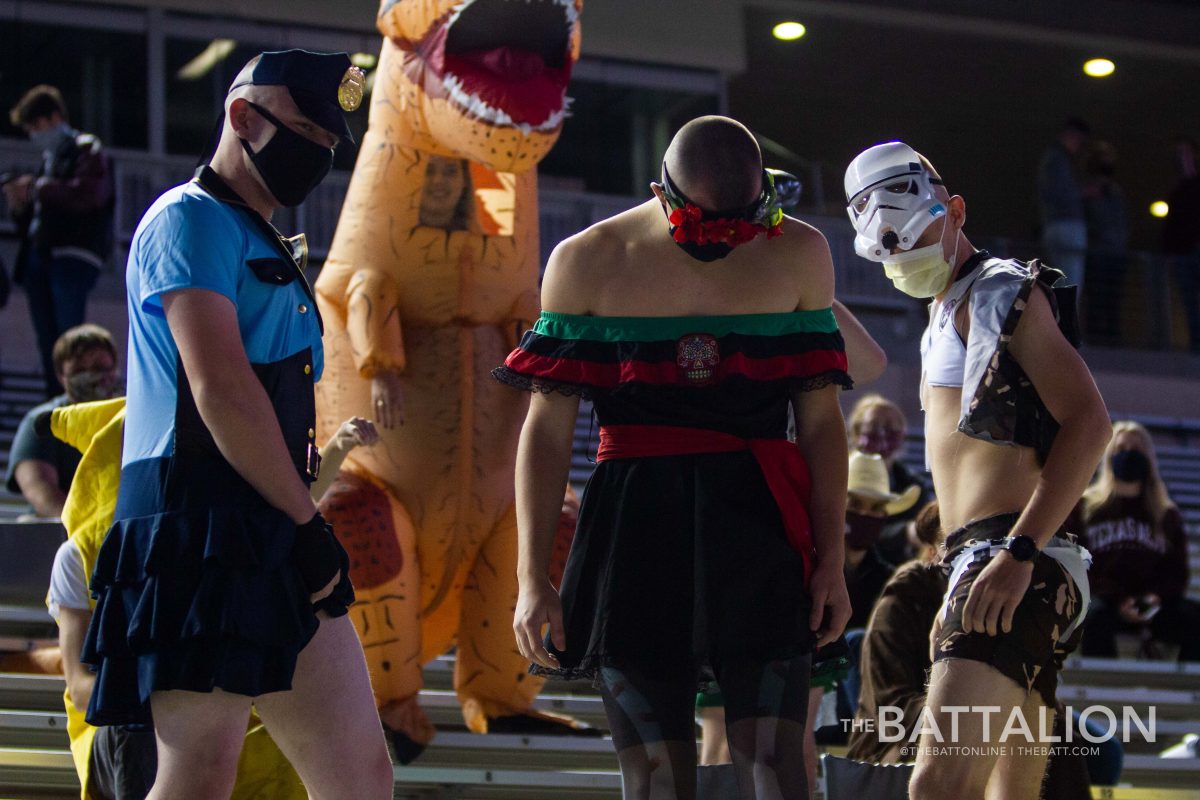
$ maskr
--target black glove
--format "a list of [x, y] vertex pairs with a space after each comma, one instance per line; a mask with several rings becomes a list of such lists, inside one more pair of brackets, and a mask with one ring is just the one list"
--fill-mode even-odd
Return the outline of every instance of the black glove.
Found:
[[309, 593], [316, 593], [326, 587], [343, 566], [343, 550], [337, 541], [332, 527], [318, 511], [308, 522], [297, 526], [292, 554], [292, 561], [299, 571]]

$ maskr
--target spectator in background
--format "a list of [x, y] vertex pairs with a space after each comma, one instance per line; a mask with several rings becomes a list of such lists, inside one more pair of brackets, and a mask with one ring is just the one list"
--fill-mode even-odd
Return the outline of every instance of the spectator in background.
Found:
[[1097, 140], [1089, 149], [1085, 161], [1084, 207], [1087, 227], [1086, 282], [1087, 296], [1083, 306], [1087, 309], [1086, 332], [1090, 340], [1110, 344], [1120, 341], [1120, 301], [1128, 254], [1129, 224], [1126, 202], [1120, 186], [1114, 178], [1118, 154], [1111, 143]]
[[109, 332], [95, 324], [84, 324], [66, 331], [54, 344], [52, 352], [52, 372], [66, 389], [64, 393], [33, 409], [24, 417], [13, 440], [5, 483], [9, 491], [22, 494], [32, 507], [36, 517], [55, 518], [60, 516], [79, 461], [79, 452], [50, 435], [38, 433], [34, 423], [38, 416], [55, 408], [79, 402], [108, 399], [120, 393], [120, 380], [117, 368], [117, 352]]
[[88, 295], [111, 248], [114, 189], [109, 160], [96, 136], [73, 129], [68, 123], [67, 109], [59, 90], [52, 86], [40, 85], [30, 89], [10, 111], [12, 125], [22, 128], [42, 154], [42, 164], [34, 174], [19, 175], [4, 185], [6, 200], [22, 237], [14, 270], [16, 282], [24, 284], [40, 353], [47, 398], [60, 393], [51, 351], [59, 335], [84, 322]]
[[845, 533], [845, 578], [852, 609], [844, 637], [848, 648], [849, 669], [838, 685], [840, 718], [852, 716], [857, 705], [860, 688], [860, 654], [864, 632], [873, 609], [896, 568], [878, 553], [877, 546], [881, 530], [899, 516], [914, 516], [923, 488], [916, 484], [908, 486], [902, 494], [890, 491], [888, 470], [881, 456], [854, 450], [849, 454], [848, 491]]
[[847, 425], [849, 446], [862, 452], [881, 455], [887, 467], [890, 492], [903, 493], [913, 486], [920, 487], [920, 498], [911, 508], [888, 519], [882, 529], [875, 549], [883, 559], [895, 566], [904, 563], [915, 554], [909, 540], [908, 529], [919, 507], [932, 499], [932, 493], [926, 484], [900, 461], [907, 425], [906, 417], [896, 404], [874, 392], [859, 399], [850, 412]]
[[1090, 575], [1092, 596], [1080, 652], [1087, 656], [1116, 657], [1115, 634], [1121, 630], [1148, 630], [1153, 639], [1179, 644], [1181, 661], [1200, 661], [1200, 604], [1185, 597], [1190, 575], [1182, 512], [1171, 500], [1161, 478], [1151, 437], [1143, 426], [1130, 420], [1114, 424], [1114, 432], [1096, 481], [1085, 491], [1080, 511], [1081, 522], [1075, 526], [1093, 559]]
[[1037, 174], [1037, 188], [1041, 219], [1041, 234], [1046, 263], [1064, 272], [1073, 284], [1083, 288], [1087, 234], [1082, 190], [1077, 170], [1077, 161], [1089, 134], [1089, 126], [1080, 119], [1073, 117], [1066, 120], [1055, 140], [1043, 154]]
[[1180, 178], [1167, 200], [1169, 212], [1163, 229], [1163, 248], [1179, 286], [1189, 325], [1190, 347], [1193, 352], [1200, 352], [1200, 175], [1197, 170], [1197, 146], [1194, 140], [1181, 137], [1175, 145]]
[[[938, 549], [943, 539], [937, 505], [934, 501], [921, 508], [914, 523], [915, 536], [923, 545], [919, 557], [901, 566], [888, 581], [870, 618], [862, 645], [860, 663], [861, 687], [856, 718], [878, 720], [881, 707], [893, 707], [903, 712], [899, 721], [907, 734], [915, 730], [925, 705], [926, 674], [931, 665], [929, 632], [946, 590], [947, 578], [940, 566]], [[880, 739], [878, 727], [852, 726], [847, 757], [860, 761], [889, 764], [909, 761], [906, 735], [903, 741], [885, 742]]]
[[893, 572], [893, 566], [881, 558], [875, 548], [883, 526], [896, 516], [913, 511], [922, 494], [920, 485], [909, 485], [903, 493], [895, 493], [889, 488], [887, 467], [880, 455], [853, 451], [849, 456], [848, 495], [845, 534], [845, 571], [847, 587], [853, 609], [846, 629], [864, 628], [876, 600]]

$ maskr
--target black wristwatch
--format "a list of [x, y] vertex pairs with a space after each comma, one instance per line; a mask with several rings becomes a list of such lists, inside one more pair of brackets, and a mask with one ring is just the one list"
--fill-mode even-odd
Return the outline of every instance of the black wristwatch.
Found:
[[1034, 540], [1028, 536], [1022, 535], [1010, 536], [1006, 538], [1004, 548], [1010, 555], [1013, 559], [1019, 562], [1028, 562], [1034, 559], [1040, 552]]

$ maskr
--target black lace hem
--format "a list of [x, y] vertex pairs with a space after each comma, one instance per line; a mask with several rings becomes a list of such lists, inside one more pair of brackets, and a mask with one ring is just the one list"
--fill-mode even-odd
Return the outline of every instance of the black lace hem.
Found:
[[491, 370], [493, 378], [506, 385], [520, 390], [548, 394], [556, 392], [568, 396], [577, 396], [585, 400], [593, 399], [594, 391], [593, 387], [528, 375], [514, 371], [506, 366], [501, 366]]
[[795, 391], [816, 391], [831, 385], [838, 385], [844, 390], [850, 390], [854, 389], [854, 383], [848, 373], [838, 369], [832, 369], [819, 374], [789, 380], [789, 388]]

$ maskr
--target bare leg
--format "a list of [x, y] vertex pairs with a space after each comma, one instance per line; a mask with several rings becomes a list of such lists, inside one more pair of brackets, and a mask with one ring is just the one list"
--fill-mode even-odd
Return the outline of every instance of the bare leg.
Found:
[[[986, 800], [1034, 800], [1040, 796], [1048, 758], [1041, 753], [1054, 745], [1040, 740], [1040, 733], [1043, 729], [1048, 733], [1052, 732], [1055, 709], [1045, 707], [1040, 696], [1036, 692], [1030, 694], [1023, 706], [1024, 717], [1038, 742], [1028, 745], [1022, 736], [1016, 743], [1009, 742], [998, 759], [986, 788]], [[1045, 725], [1041, 724], [1041, 714], [1045, 714]]]
[[707, 766], [731, 763], [731, 759], [725, 727], [724, 707], [708, 706], [699, 709], [698, 714], [700, 721], [701, 732], [700, 765]]
[[[341, 471], [319, 505], [351, 557], [351, 575], [357, 599], [348, 613], [359, 634], [383, 723], [412, 742], [417, 753], [432, 740], [435, 731], [416, 701], [422, 685], [422, 626], [420, 618], [420, 567], [415, 548], [417, 534], [408, 511], [379, 480], [363, 472], [361, 467], [351, 466]], [[402, 759], [414, 755], [397, 748]]]
[[810, 687], [809, 692], [804, 739], [804, 758], [806, 775], [809, 787], [815, 787], [817, 778], [818, 755], [815, 737], [815, 728], [816, 720], [824, 694], [824, 689], [820, 687]]
[[[998, 760], [1000, 747], [1030, 746], [1023, 736], [1009, 737], [1011, 741], [1001, 742], [1001, 736], [1014, 708], [1025, 707], [1027, 700], [1027, 691], [986, 663], [965, 659], [946, 659], [933, 664], [926, 712], [941, 734], [942, 742], [929, 732], [921, 734], [915, 771], [910, 786], [911, 800], [982, 800]], [[1037, 797], [1045, 760], [1043, 756], [1031, 794], [1004, 794], [1005, 800], [1033, 800]], [[970, 756], [950, 756], [934, 752], [939, 747], [979, 748]], [[953, 708], [988, 706], [998, 709], [995, 713], [959, 712], [956, 732]], [[1036, 711], [1033, 718], [1027, 720], [1036, 734], [1037, 720]], [[1034, 769], [1035, 761], [1023, 762], [1023, 769]]]
[[601, 669], [602, 684], [601, 691], [621, 770], [624, 800], [694, 800], [696, 791], [696, 754], [694, 724], [694, 685], [681, 681], [667, 682], [654, 680], [612, 668]]
[[272, 693], [255, 699], [256, 708], [275, 741], [296, 769], [314, 800], [385, 800], [392, 797], [393, 774], [368, 677], [365, 659], [352, 623], [347, 616], [329, 619], [322, 614], [320, 627], [308, 646], [299, 655], [291, 691]]
[[154, 692], [151, 696], [151, 709], [154, 718], [158, 757], [157, 775], [147, 800], [190, 800], [197, 798], [216, 800], [230, 797], [235, 782], [238, 759], [247, 727], [251, 701], [249, 697], [224, 692], [218, 689], [210, 693], [179, 691]]

